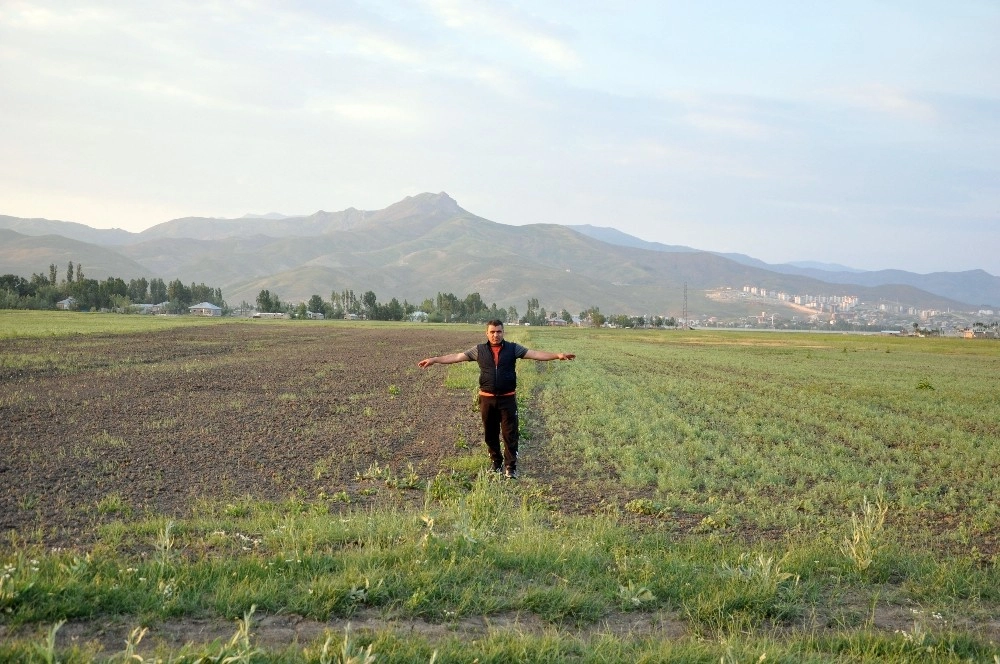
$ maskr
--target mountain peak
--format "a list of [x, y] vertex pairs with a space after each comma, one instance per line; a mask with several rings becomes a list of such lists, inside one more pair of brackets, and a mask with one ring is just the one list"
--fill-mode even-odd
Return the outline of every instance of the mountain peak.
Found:
[[446, 192], [434, 193], [424, 193], [408, 197], [372, 215], [371, 223], [416, 218], [429, 221], [442, 221], [466, 213]]
[[456, 212], [461, 210], [457, 202], [444, 191], [435, 194], [427, 192], [407, 197], [397, 204], [409, 203], [418, 205], [422, 207], [432, 207], [442, 211], [452, 211]]

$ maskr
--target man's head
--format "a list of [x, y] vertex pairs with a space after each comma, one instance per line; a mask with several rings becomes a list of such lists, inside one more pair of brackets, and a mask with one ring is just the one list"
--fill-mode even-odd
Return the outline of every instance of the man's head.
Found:
[[491, 345], [499, 345], [503, 340], [504, 331], [503, 322], [499, 320], [492, 320], [487, 323], [486, 332], [487, 339]]

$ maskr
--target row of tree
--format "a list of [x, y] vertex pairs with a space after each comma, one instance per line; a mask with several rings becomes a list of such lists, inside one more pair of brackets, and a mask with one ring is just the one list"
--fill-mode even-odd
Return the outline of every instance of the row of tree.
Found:
[[[58, 303], [72, 297], [77, 309], [128, 311], [138, 304], [156, 304], [166, 313], [182, 313], [195, 303], [209, 302], [229, 313], [229, 307], [223, 299], [221, 288], [213, 288], [202, 283], [186, 285], [179, 279], [168, 282], [158, 278], [137, 278], [127, 282], [115, 276], [101, 281], [86, 278], [81, 265], [69, 261], [63, 280], [59, 279], [57, 265], [50, 264], [48, 274], [36, 273], [28, 279], [12, 274], [0, 275], [0, 309], [54, 309]], [[539, 326], [557, 318], [569, 323], [574, 322], [574, 316], [565, 309], [548, 312], [536, 298], [529, 298], [523, 316], [514, 305], [499, 308], [496, 303], [486, 304], [477, 291], [461, 298], [452, 293], [439, 293], [417, 304], [395, 298], [383, 303], [371, 289], [359, 296], [351, 288], [332, 292], [328, 302], [316, 293], [306, 302], [295, 304], [285, 302], [269, 290], [260, 290], [254, 305], [243, 301], [240, 308], [244, 312], [255, 310], [260, 312], [287, 313], [298, 318], [308, 318], [308, 312], [321, 313], [326, 318], [344, 318], [352, 315], [370, 320], [399, 321], [412, 319], [416, 315], [430, 322], [459, 322], [481, 324], [493, 320]], [[579, 313], [578, 319], [589, 325], [601, 326], [607, 323], [619, 327], [671, 326], [674, 319], [619, 315], [604, 316], [598, 307], [591, 307]]]
[[226, 310], [221, 289], [208, 286], [203, 283], [186, 285], [179, 279], [168, 282], [158, 278], [148, 280], [144, 278], [134, 279], [127, 282], [118, 277], [109, 277], [102, 281], [85, 278], [82, 267], [69, 261], [64, 280], [59, 280], [57, 266], [50, 264], [48, 274], [36, 273], [29, 279], [13, 274], [0, 275], [0, 309], [55, 309], [58, 302], [72, 298], [74, 302], [73, 308], [85, 311], [105, 309], [125, 311], [136, 304], [159, 304], [167, 312], [181, 313], [193, 304], [209, 302]]
[[[296, 305], [282, 302], [279, 297], [268, 290], [261, 290], [256, 299], [256, 310], [263, 312], [284, 312], [296, 318], [307, 319], [309, 312], [320, 313], [326, 318], [344, 318], [352, 315], [370, 320], [397, 321], [413, 319], [416, 314], [430, 322], [459, 322], [479, 324], [492, 320], [539, 326], [548, 324], [550, 320], [559, 319], [568, 324], [578, 320], [585, 324], [599, 327], [607, 324], [619, 327], [668, 327], [677, 324], [673, 318], [618, 315], [604, 316], [598, 307], [592, 307], [580, 312], [577, 319], [566, 310], [547, 312], [537, 298], [528, 298], [525, 314], [520, 316], [516, 306], [498, 307], [495, 302], [487, 306], [477, 291], [460, 298], [452, 293], [437, 293], [436, 297], [424, 299], [419, 305], [404, 300], [401, 304], [395, 296], [386, 303], [380, 303], [376, 294], [370, 290], [363, 293], [359, 298], [353, 290], [332, 291], [329, 302], [316, 293], [308, 301]], [[242, 309], [247, 310], [252, 308], [250, 304], [243, 302]]]
[[[499, 319], [508, 322], [518, 322], [518, 313], [516, 307], [500, 308], [494, 303], [488, 306], [483, 302], [479, 293], [472, 293], [461, 299], [452, 293], [438, 293], [435, 298], [428, 298], [418, 305], [405, 300], [401, 302], [394, 297], [387, 302], [380, 302], [374, 291], [369, 290], [358, 296], [352, 288], [339, 291], [333, 291], [328, 301], [317, 294], [312, 295], [308, 301], [297, 305], [282, 302], [279, 297], [268, 290], [261, 290], [256, 299], [256, 310], [263, 312], [285, 312], [297, 317], [306, 318], [310, 312], [323, 314], [327, 318], [341, 318], [353, 316], [370, 320], [397, 321], [408, 320], [420, 312], [431, 322], [459, 322], [484, 323], [489, 320]], [[250, 308], [249, 303], [243, 303], [244, 310]], [[540, 312], [544, 317], [544, 308]]]

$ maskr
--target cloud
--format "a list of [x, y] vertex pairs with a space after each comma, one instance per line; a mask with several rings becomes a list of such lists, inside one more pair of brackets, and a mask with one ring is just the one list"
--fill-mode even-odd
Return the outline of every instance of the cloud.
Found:
[[580, 58], [576, 51], [564, 40], [552, 34], [552, 30], [522, 15], [501, 12], [498, 5], [484, 3], [480, 5], [460, 0], [427, 0], [427, 7], [440, 18], [444, 25], [455, 30], [478, 30], [485, 34], [495, 36], [507, 43], [516, 45], [547, 64], [560, 69], [577, 69], [580, 65]]
[[0, 7], [0, 25], [20, 30], [43, 32], [55, 30], [73, 32], [85, 31], [94, 23], [106, 23], [112, 18], [112, 14], [95, 7], [66, 7], [57, 11], [29, 2], [13, 2]]
[[697, 112], [687, 114], [684, 118], [685, 122], [695, 128], [707, 132], [728, 135], [732, 137], [744, 139], [761, 139], [770, 136], [771, 132], [769, 128], [762, 124], [736, 116], [711, 113]]
[[700, 147], [691, 147], [654, 139], [643, 139], [634, 142], [609, 144], [598, 147], [593, 151], [606, 154], [599, 161], [605, 160], [617, 167], [647, 171], [651, 169], [662, 173], [702, 178], [709, 177], [734, 178], [744, 180], [757, 180], [771, 176], [757, 163], [752, 163], [741, 154]]
[[376, 101], [365, 101], [358, 99], [334, 100], [326, 102], [308, 102], [305, 110], [312, 113], [322, 113], [331, 111], [343, 119], [354, 123], [375, 125], [397, 129], [406, 127], [413, 128], [421, 123], [422, 115], [414, 110], [412, 106], [404, 106], [397, 103], [387, 103]]
[[829, 95], [843, 104], [871, 111], [901, 120], [920, 123], [930, 123], [938, 120], [938, 114], [934, 106], [919, 99], [899, 88], [881, 84], [869, 84], [855, 88], [830, 91]]

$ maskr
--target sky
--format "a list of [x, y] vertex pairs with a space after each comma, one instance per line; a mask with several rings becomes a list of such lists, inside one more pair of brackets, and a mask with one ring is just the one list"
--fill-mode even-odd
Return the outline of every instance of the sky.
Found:
[[412, 194], [444, 191], [471, 213], [504, 224], [552, 223], [608, 226], [649, 241], [752, 256], [768, 262], [815, 261], [871, 270], [893, 268], [922, 273], [982, 269], [1000, 276], [1000, 3], [993, 0], [687, 1], [659, 0], [370, 0], [0, 1], [0, 215], [55, 219], [136, 231], [179, 217], [381, 209]]

